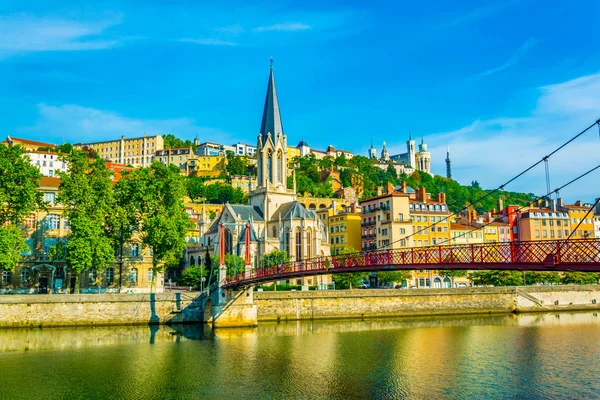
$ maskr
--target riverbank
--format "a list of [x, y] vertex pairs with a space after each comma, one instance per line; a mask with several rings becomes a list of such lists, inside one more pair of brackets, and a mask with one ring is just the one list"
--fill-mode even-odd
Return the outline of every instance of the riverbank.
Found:
[[[257, 307], [257, 322], [303, 320], [386, 318], [390, 317], [543, 312], [600, 310], [600, 285], [564, 286], [499, 287], [485, 288], [364, 290], [261, 292], [254, 292], [254, 303]], [[153, 294], [21, 295], [0, 295], [0, 328], [167, 324], [203, 323], [205, 319], [204, 305], [198, 293], [159, 293]]]

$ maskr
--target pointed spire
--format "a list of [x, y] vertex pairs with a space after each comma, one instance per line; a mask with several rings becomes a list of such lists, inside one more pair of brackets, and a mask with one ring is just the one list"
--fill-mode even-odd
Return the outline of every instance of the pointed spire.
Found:
[[451, 162], [449, 150], [449, 146], [447, 146], [447, 154], [445, 162], [446, 162], [446, 174], [447, 178], [452, 178], [451, 167]]
[[281, 119], [273, 71], [273, 60], [271, 56], [270, 63], [270, 71], [267, 90], [262, 119], [260, 131], [262, 135], [263, 145], [267, 139], [267, 134], [270, 133], [274, 139], [280, 134], [284, 134]]
[[412, 141], [412, 132], [413, 131], [409, 130], [409, 141]]

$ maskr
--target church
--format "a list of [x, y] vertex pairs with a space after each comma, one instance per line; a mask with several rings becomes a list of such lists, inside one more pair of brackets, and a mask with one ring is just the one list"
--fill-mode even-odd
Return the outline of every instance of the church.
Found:
[[[250, 223], [250, 251], [254, 269], [258, 266], [264, 255], [275, 250], [285, 251], [293, 261], [301, 261], [313, 257], [329, 255], [330, 251], [327, 236], [326, 227], [314, 211], [308, 210], [297, 200], [295, 184], [295, 174], [292, 173], [292, 187], [288, 187], [289, 167], [288, 163], [287, 138], [283, 130], [272, 65], [271, 66], [260, 131], [257, 140], [257, 187], [249, 193], [249, 205], [225, 204], [221, 213], [206, 231], [203, 243], [214, 244], [214, 249], [218, 248], [218, 228], [221, 223], [225, 228], [226, 253], [242, 256], [245, 255], [246, 225]], [[325, 277], [307, 277], [290, 283], [294, 284], [313, 285], [324, 282]]]
[[[385, 170], [389, 164], [393, 165], [397, 170], [397, 174], [405, 173], [409, 175], [413, 173], [416, 170], [423, 171], [431, 174], [431, 155], [427, 148], [427, 144], [425, 144], [423, 138], [422, 139], [417, 152], [415, 146], [415, 142], [412, 138], [412, 135], [409, 135], [409, 139], [406, 143], [407, 148], [407, 152], [390, 156], [386, 147], [386, 142], [383, 142], [383, 146], [380, 157], [376, 165]], [[372, 142], [369, 151], [369, 158], [377, 160], [377, 151]]]

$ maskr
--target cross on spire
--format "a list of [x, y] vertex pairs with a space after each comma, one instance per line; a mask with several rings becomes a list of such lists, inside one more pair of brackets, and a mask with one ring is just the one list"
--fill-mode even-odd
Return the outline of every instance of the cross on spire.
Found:
[[270, 60], [270, 70], [274, 69], [273, 68], [273, 65], [274, 61], [273, 57], [271, 55], [269, 62]]

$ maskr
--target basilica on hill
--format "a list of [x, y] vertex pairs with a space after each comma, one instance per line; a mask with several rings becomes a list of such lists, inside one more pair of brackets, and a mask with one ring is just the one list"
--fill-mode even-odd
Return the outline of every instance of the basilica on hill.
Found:
[[[297, 201], [294, 174], [292, 187], [288, 187], [288, 167], [287, 138], [283, 130], [272, 65], [271, 66], [260, 131], [257, 140], [257, 188], [249, 193], [249, 205], [226, 204], [221, 213], [206, 231], [203, 242], [218, 249], [219, 225], [223, 224], [225, 229], [226, 252], [241, 256], [245, 255], [246, 225], [250, 223], [250, 250], [253, 267], [257, 267], [265, 254], [275, 250], [282, 250], [289, 254], [292, 261], [299, 261], [313, 257], [330, 254], [325, 225], [314, 211], [308, 210]], [[314, 285], [318, 283], [311, 276], [292, 283], [297, 284]]]

